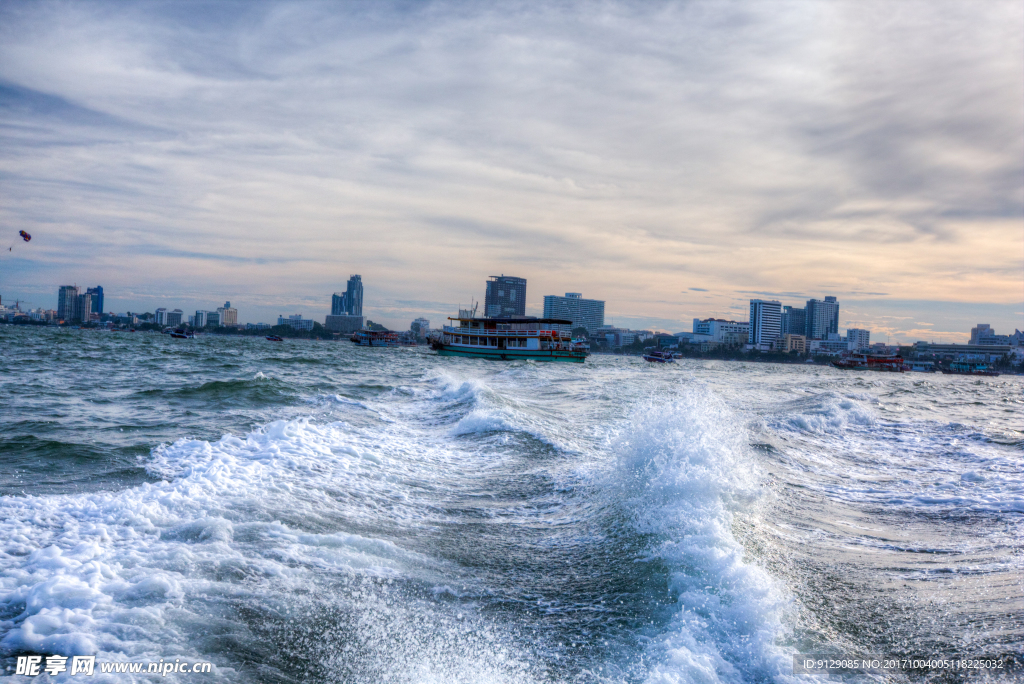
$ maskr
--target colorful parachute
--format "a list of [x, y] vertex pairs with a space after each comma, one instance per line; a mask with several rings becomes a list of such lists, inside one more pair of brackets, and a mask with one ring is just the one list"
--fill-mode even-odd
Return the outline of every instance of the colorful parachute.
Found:
[[29, 242], [31, 239], [31, 235], [27, 233], [27, 232], [23, 230], [19, 230], [19, 234], [25, 242]]

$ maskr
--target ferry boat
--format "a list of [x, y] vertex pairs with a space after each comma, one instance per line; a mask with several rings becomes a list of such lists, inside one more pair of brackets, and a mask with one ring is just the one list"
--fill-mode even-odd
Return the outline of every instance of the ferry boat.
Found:
[[573, 323], [568, 320], [527, 317], [505, 318], [478, 318], [467, 311], [448, 319], [454, 323], [443, 327], [441, 333], [431, 340], [431, 347], [442, 356], [453, 356], [507, 360], [518, 360], [553, 361], [583, 363], [588, 354], [586, 344], [572, 341], [570, 332], [560, 330], [561, 326], [570, 327]]
[[851, 354], [831, 363], [833, 367], [846, 370], [863, 370], [887, 372], [904, 372], [905, 368], [903, 358], [899, 356], [887, 356], [868, 354]]
[[999, 376], [1000, 373], [990, 370], [987, 364], [974, 362], [952, 362], [948, 368], [940, 368], [943, 374], [971, 375], [980, 376]]
[[652, 350], [648, 351], [645, 351], [642, 357], [645, 361], [656, 363], [674, 363], [674, 355], [670, 352], [665, 352], [658, 350]]
[[399, 333], [391, 331], [363, 330], [359, 330], [352, 334], [351, 341], [361, 346], [380, 347], [392, 347], [399, 346]]

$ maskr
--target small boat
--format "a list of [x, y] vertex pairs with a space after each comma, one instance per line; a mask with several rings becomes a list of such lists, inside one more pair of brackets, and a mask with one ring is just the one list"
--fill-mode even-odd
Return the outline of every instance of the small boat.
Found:
[[904, 372], [905, 368], [903, 358], [899, 356], [889, 356], [870, 354], [850, 354], [837, 361], [832, 361], [832, 366], [838, 369], [849, 370], [864, 370], [886, 372]]
[[359, 330], [352, 334], [351, 341], [361, 346], [380, 347], [392, 347], [399, 346], [399, 336], [397, 332], [386, 330]]
[[276, 342], [283, 342], [283, 338], [279, 336], [275, 335], [270, 335], [265, 337], [265, 339], [269, 341]]
[[194, 339], [195, 335], [193, 331], [188, 331], [179, 328], [172, 331], [168, 334], [173, 338], [180, 339]]
[[990, 370], [987, 364], [974, 362], [952, 362], [948, 368], [941, 368], [941, 373], [946, 374], [984, 376], [999, 376], [1000, 373]]
[[656, 363], [674, 363], [673, 353], [669, 352], [665, 352], [658, 350], [652, 350], [650, 351], [645, 351], [642, 357], [645, 361]]

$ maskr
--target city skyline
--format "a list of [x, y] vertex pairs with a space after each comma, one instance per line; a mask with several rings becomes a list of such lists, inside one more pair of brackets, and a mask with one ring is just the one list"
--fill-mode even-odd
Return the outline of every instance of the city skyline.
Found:
[[58, 285], [102, 281], [107, 311], [213, 310], [226, 299], [235, 303], [243, 322], [272, 321], [281, 313], [323, 318], [349, 272], [369, 281], [364, 314], [395, 329], [420, 316], [438, 321], [479, 295], [482, 275], [515, 272], [531, 283], [524, 313], [541, 316], [544, 296], [576, 291], [606, 302], [605, 321], [630, 328], [683, 331], [694, 317], [743, 318], [751, 297], [794, 304], [831, 294], [844, 302], [842, 326], [872, 330], [875, 339], [963, 341], [979, 320], [1005, 331], [1024, 327], [1024, 187], [1024, 24], [1019, 3], [903, 3], [897, 15], [870, 3], [765, 5], [659, 4], [610, 3], [595, 11], [583, 5], [506, 9], [438, 3], [418, 8], [271, 3], [225, 9], [214, 5], [13, 4], [0, 8], [0, 121], [7, 131], [0, 166], [6, 178], [0, 218], [9, 239], [22, 228], [34, 237], [0, 259], [0, 296], [53, 309]]

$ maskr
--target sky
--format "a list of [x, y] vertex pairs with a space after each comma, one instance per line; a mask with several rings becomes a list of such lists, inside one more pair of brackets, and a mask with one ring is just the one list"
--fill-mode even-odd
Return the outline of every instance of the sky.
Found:
[[[857, 2], [168, 2], [0, 2], [0, 240], [0, 297], [53, 309], [59, 285], [104, 286], [106, 310], [213, 309], [230, 299], [242, 322], [275, 322], [279, 314], [323, 318], [351, 273], [363, 275], [365, 316], [399, 330], [421, 315], [437, 324], [483, 294], [488, 275], [526, 277], [528, 314], [541, 315], [543, 295], [577, 292], [606, 302], [606, 323], [673, 332], [689, 331], [695, 316], [746, 320], [750, 298], [776, 299], [791, 305], [832, 294], [840, 300], [840, 326], [872, 329], [872, 341], [966, 341], [971, 326], [984, 321], [1003, 334], [1024, 327], [1024, 6], [1018, 0]], [[17, 241], [18, 229], [33, 234], [30, 244]]]

